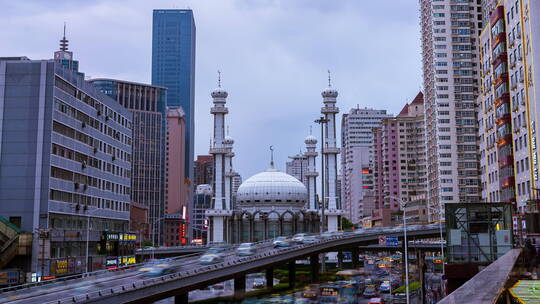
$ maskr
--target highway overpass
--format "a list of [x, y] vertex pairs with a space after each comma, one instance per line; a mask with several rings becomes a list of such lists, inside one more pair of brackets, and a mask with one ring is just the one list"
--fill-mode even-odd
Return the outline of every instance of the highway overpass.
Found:
[[[289, 263], [290, 277], [294, 281], [294, 260], [310, 258], [312, 266], [312, 274], [316, 280], [319, 268], [317, 255], [322, 252], [349, 251], [353, 253], [353, 264], [357, 265], [359, 248], [378, 244], [381, 235], [398, 237], [401, 241], [403, 233], [396, 229], [389, 229], [381, 231], [367, 231], [360, 233], [349, 232], [319, 239], [315, 244], [300, 244], [282, 248], [273, 248], [270, 241], [261, 243], [256, 254], [252, 256], [238, 257], [232, 249], [225, 252], [224, 261], [215, 265], [201, 266], [198, 262], [198, 255], [176, 258], [170, 262], [177, 267], [177, 272], [154, 278], [145, 278], [138, 271], [140, 266], [122, 271], [100, 276], [94, 276], [62, 282], [54, 282], [18, 290], [0, 292], [0, 303], [149, 303], [162, 299], [175, 296], [178, 303], [187, 302], [187, 293], [192, 290], [201, 288], [219, 282], [231, 279], [235, 279], [235, 288], [241, 295], [245, 290], [245, 277], [247, 273], [270, 270], [276, 266]], [[439, 228], [429, 225], [407, 232], [409, 239], [435, 238], [440, 236]], [[267, 271], [267, 278], [272, 272]]]

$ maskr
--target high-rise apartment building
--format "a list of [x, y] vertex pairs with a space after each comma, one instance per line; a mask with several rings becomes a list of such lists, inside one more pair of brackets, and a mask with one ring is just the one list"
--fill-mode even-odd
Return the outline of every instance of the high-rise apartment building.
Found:
[[34, 237], [31, 256], [18, 262], [16, 266], [40, 276], [61, 276], [104, 268], [108, 265], [117, 266], [125, 261], [121, 257], [133, 254], [136, 235], [129, 235], [132, 147], [132, 114], [122, 106], [87, 82], [82, 74], [72, 68], [68, 70], [60, 60], [72, 59], [73, 54], [67, 51], [67, 43], [55, 55], [56, 60], [30, 60], [24, 57], [7, 59], [0, 58], [0, 168], [0, 214]]
[[303, 184], [307, 186], [308, 177], [305, 175], [308, 170], [308, 157], [301, 153], [293, 156], [289, 156], [290, 161], [286, 162], [286, 173], [293, 176], [303, 183]]
[[186, 154], [184, 169], [188, 178], [193, 180], [194, 142], [194, 118], [195, 53], [196, 29], [192, 9], [161, 9], [153, 11], [152, 56], [152, 85], [167, 87], [167, 107], [182, 107], [185, 114], [186, 128], [185, 144]]
[[165, 181], [165, 197], [163, 229], [164, 244], [169, 246], [186, 245], [189, 232], [187, 225], [188, 216], [193, 198], [189, 190], [190, 184], [184, 170], [185, 160], [187, 152], [184, 139], [187, 129], [182, 108], [177, 108], [167, 109], [167, 139], [165, 159], [165, 168], [166, 172]]
[[[540, 39], [535, 32], [540, 26], [540, 2], [526, 0], [506, 1], [484, 1], [486, 25], [480, 36], [481, 94], [478, 99], [479, 114], [480, 160], [482, 191], [481, 195], [483, 201], [494, 201], [515, 202], [518, 215], [523, 215], [530, 210], [528, 202], [539, 196], [535, 191], [538, 186], [538, 159], [537, 146], [539, 138], [538, 115], [540, 104], [540, 96], [535, 95], [534, 82], [540, 78], [540, 69], [534, 67], [534, 62], [540, 60]], [[514, 228], [521, 229], [521, 223]]]
[[194, 163], [194, 185], [211, 184], [213, 179], [213, 173], [214, 169], [213, 164], [213, 155], [198, 155]]
[[480, 193], [478, 167], [477, 112], [475, 105], [479, 87], [479, 63], [478, 36], [482, 26], [481, 1], [449, 0], [420, 0], [421, 14], [422, 46], [426, 132], [427, 145], [426, 150], [427, 158], [428, 190], [427, 194], [430, 213], [430, 218], [436, 218], [440, 209], [440, 204], [460, 202], [474, 202], [479, 200]]
[[126, 108], [133, 114], [132, 128], [133, 132], [133, 144], [132, 193], [131, 197], [133, 202], [141, 204], [147, 208], [149, 238], [156, 244], [160, 244], [162, 227], [159, 223], [164, 214], [165, 182], [166, 104], [166, 88], [120, 80], [100, 78], [89, 80], [93, 85]]
[[374, 139], [372, 129], [380, 126], [383, 118], [390, 117], [385, 110], [378, 110], [366, 108], [362, 109], [358, 108], [350, 109], [349, 113], [343, 115], [341, 123], [341, 149], [342, 153], [341, 162], [341, 196], [344, 213], [344, 216], [348, 218], [355, 224], [361, 223], [363, 217], [370, 216], [374, 207], [374, 198], [372, 194], [374, 185], [374, 177], [372, 171], [374, 157], [373, 144]]
[[406, 104], [400, 113], [395, 117], [382, 119], [381, 127], [374, 129], [374, 143], [375, 159], [373, 169], [375, 184], [375, 209], [372, 215], [372, 220], [375, 226], [388, 226], [396, 223], [397, 219], [393, 213], [401, 209], [398, 199], [407, 203], [407, 216], [409, 221], [422, 222], [427, 219], [426, 206], [426, 192], [425, 135], [423, 94], [419, 93], [410, 104]]

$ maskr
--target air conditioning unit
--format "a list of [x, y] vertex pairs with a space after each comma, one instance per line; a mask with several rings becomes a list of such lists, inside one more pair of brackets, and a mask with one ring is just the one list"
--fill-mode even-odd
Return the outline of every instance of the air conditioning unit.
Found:
[[81, 164], [82, 169], [86, 168], [86, 163], [84, 160]]
[[79, 189], [79, 185], [80, 187], [79, 183], [75, 182], [74, 184], [74, 188], [77, 189]]
[[83, 121], [81, 124], [82, 128], [85, 128], [86, 127], [86, 123]]

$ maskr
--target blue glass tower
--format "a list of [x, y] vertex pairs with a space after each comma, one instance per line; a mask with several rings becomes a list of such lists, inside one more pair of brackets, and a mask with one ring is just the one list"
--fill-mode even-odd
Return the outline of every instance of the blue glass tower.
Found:
[[192, 10], [186, 9], [179, 9], [163, 10], [153, 10], [152, 66], [152, 84], [168, 88], [167, 93], [167, 107], [182, 107], [185, 113], [186, 127], [186, 158], [185, 169], [186, 175], [193, 181], [194, 139], [194, 94], [195, 72], [195, 48], [196, 30]]

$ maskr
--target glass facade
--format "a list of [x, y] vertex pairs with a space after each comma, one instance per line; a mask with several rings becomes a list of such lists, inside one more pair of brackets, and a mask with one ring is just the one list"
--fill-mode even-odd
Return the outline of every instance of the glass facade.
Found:
[[153, 17], [152, 60], [152, 84], [167, 88], [167, 107], [180, 107], [184, 110], [186, 123], [186, 136], [185, 140], [186, 150], [185, 174], [192, 180], [193, 176], [194, 142], [194, 93], [195, 71], [195, 25], [192, 10], [154, 10]]

